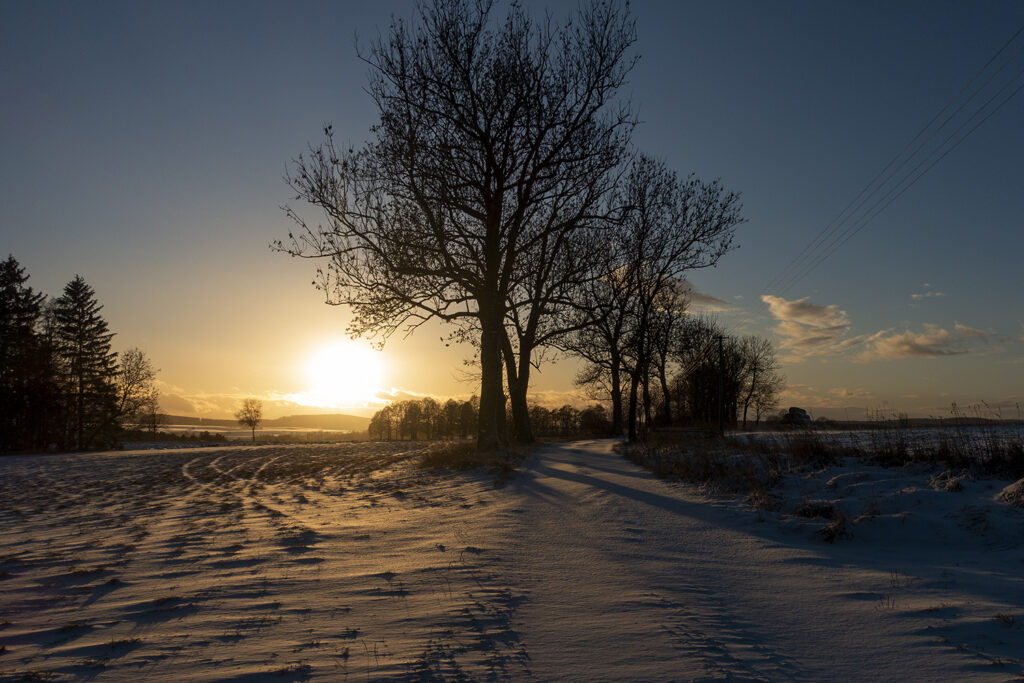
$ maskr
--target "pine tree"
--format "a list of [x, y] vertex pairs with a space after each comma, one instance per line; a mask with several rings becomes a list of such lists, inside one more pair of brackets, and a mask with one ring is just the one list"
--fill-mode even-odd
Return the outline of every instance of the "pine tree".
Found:
[[74, 279], [65, 286], [63, 295], [54, 301], [52, 307], [53, 341], [58, 363], [58, 370], [66, 419], [64, 434], [64, 444], [81, 450], [111, 440], [115, 431], [117, 354], [111, 351], [111, 340], [114, 334], [109, 332], [107, 324], [100, 314], [102, 307], [97, 301], [94, 290], [77, 274]]
[[38, 397], [41, 381], [46, 379], [46, 372], [39, 372], [40, 345], [37, 331], [45, 295], [35, 292], [26, 284], [29, 278], [24, 269], [10, 254], [0, 265], [0, 452], [8, 452], [15, 449], [33, 447], [40, 415], [35, 411], [40, 407]]

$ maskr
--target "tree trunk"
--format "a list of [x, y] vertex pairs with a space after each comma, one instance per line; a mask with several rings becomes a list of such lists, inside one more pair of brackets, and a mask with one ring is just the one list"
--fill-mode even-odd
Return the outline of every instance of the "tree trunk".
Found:
[[631, 373], [631, 378], [629, 399], [628, 412], [628, 437], [630, 441], [638, 441], [638, 436], [637, 422], [638, 414], [638, 391], [640, 379], [639, 372], [635, 371]]
[[504, 344], [504, 355], [509, 391], [509, 397], [513, 420], [513, 440], [520, 444], [529, 444], [535, 441], [530, 420], [527, 399], [530, 370], [529, 359], [531, 350], [521, 347], [518, 368], [510, 342], [506, 336], [503, 340]]
[[611, 369], [612, 419], [612, 427], [611, 425], [612, 436], [617, 437], [623, 433], [623, 415], [620, 361], [617, 354], [613, 354]]
[[644, 420], [642, 434], [645, 439], [651, 427], [651, 403], [650, 380], [649, 364], [645, 362], [643, 367], [642, 386], [642, 400]]
[[662, 416], [665, 426], [669, 426], [672, 422], [671, 399], [671, 394], [667, 377], [666, 367], [665, 363], [659, 363], [659, 378], [663, 395], [663, 399], [664, 403]]
[[478, 452], [494, 452], [504, 445], [500, 431], [500, 425], [504, 424], [504, 405], [501, 376], [501, 353], [499, 342], [502, 331], [495, 311], [481, 299], [480, 306], [481, 339], [480, 348], [481, 376], [477, 448]]
[[743, 404], [743, 429], [746, 430], [747, 424], [747, 414], [749, 405], [755, 392], [757, 381], [757, 373], [755, 369], [751, 374], [750, 383], [750, 387], [745, 397]]

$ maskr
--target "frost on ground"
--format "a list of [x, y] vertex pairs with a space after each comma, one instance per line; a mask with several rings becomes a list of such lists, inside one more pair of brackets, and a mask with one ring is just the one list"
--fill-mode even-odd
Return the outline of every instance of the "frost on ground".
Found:
[[[416, 468], [416, 445], [357, 444], [212, 448], [175, 451], [6, 458], [0, 461], [0, 669], [9, 678], [34, 675], [62, 680], [346, 680], [413, 679], [540, 680], [1011, 680], [1024, 672], [1024, 510], [998, 498], [1008, 482], [969, 479], [920, 467], [886, 469], [850, 459], [833, 466], [787, 473], [755, 509], [742, 497], [709, 496], [692, 485], [661, 480], [616, 454], [610, 441], [542, 446], [503, 489], [482, 471], [445, 475]], [[841, 519], [847, 527], [828, 542], [824, 531]]]

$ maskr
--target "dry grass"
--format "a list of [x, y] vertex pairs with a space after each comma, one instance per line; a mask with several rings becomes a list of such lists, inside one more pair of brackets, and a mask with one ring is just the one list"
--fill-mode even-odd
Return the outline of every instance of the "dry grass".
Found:
[[837, 539], [847, 539], [852, 537], [852, 528], [853, 524], [842, 512], [837, 510], [835, 517], [831, 523], [818, 531], [819, 535], [826, 541], [833, 544]]
[[998, 494], [998, 498], [1012, 506], [1017, 507], [1024, 507], [1024, 477], [1006, 487]]
[[[627, 458], [661, 477], [695, 483], [708, 492], [718, 494], [751, 494], [757, 491], [765, 492], [773, 488], [781, 479], [784, 463], [776, 456], [747, 452], [739, 454], [728, 452], [722, 442], [697, 434], [681, 433], [650, 440], [643, 443], [623, 444], [619, 447]], [[768, 504], [767, 498], [761, 501]]]
[[482, 454], [477, 452], [476, 440], [442, 440], [431, 445], [420, 455], [420, 467], [424, 469], [442, 469], [454, 471], [463, 471], [496, 464], [497, 459], [494, 454]]
[[477, 451], [475, 440], [443, 440], [430, 444], [420, 455], [419, 466], [423, 469], [438, 469], [452, 471], [465, 471], [485, 467], [490, 468], [497, 484], [503, 484], [513, 476], [516, 467], [532, 450], [528, 447], [518, 446], [508, 447], [495, 452], [481, 453]]

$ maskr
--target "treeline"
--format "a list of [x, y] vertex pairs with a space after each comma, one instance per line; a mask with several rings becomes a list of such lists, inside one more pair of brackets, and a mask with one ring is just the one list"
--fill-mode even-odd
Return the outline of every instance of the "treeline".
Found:
[[[378, 411], [372, 418], [368, 430], [369, 438], [380, 440], [407, 440], [450, 438], [465, 438], [476, 435], [479, 406], [479, 399], [475, 396], [462, 402], [451, 399], [442, 404], [430, 397], [421, 399], [395, 402]], [[536, 435], [547, 437], [606, 436], [609, 432], [611, 424], [604, 406], [595, 404], [580, 411], [568, 404], [554, 410], [534, 404], [529, 407], [530, 416]], [[505, 420], [512, 421], [511, 411], [506, 410]]]
[[29, 276], [12, 255], [0, 264], [0, 453], [58, 448], [66, 451], [116, 446], [126, 424], [155, 430], [157, 419], [157, 396], [154, 367], [142, 351], [134, 347], [119, 355], [111, 349], [112, 333], [100, 313], [102, 309], [92, 288], [77, 274], [58, 298], [50, 298], [27, 285]]
[[417, 400], [408, 400], [395, 402], [378, 411], [371, 419], [368, 429], [368, 433], [371, 439], [384, 440], [455, 438], [464, 438], [476, 434], [479, 406], [479, 400], [475, 396], [468, 400], [461, 402], [451, 399], [442, 404], [430, 397]]
[[642, 308], [642, 301], [632, 300], [627, 291], [617, 294], [620, 305], [613, 325], [597, 326], [604, 334], [592, 334], [589, 327], [575, 336], [568, 346], [586, 361], [576, 383], [608, 398], [612, 405], [614, 434], [622, 433], [624, 420], [628, 420], [630, 435], [636, 437], [652, 427], [675, 425], [730, 428], [751, 421], [756, 425], [774, 410], [784, 383], [770, 340], [755, 336], [728, 336], [711, 318], [688, 314], [688, 292], [668, 285], [663, 291], [643, 321], [643, 313], [630, 313], [634, 306]]

